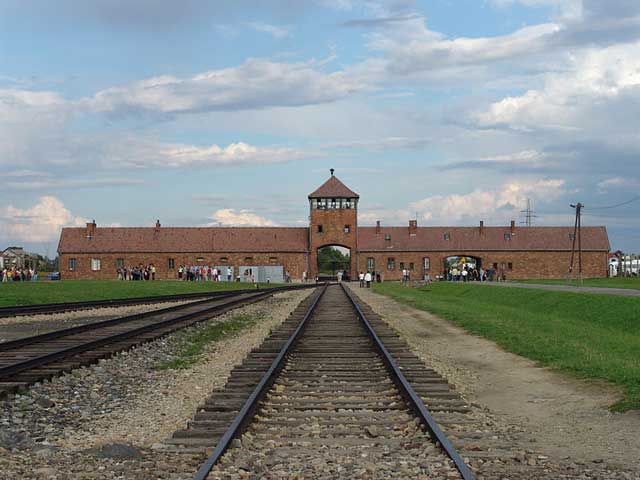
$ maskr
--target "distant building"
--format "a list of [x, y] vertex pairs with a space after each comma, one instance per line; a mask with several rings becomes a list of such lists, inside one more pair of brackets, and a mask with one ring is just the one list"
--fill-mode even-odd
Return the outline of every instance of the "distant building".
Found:
[[[334, 176], [332, 171], [331, 177], [308, 197], [310, 212], [310, 227], [162, 227], [158, 221], [154, 227], [115, 228], [111, 227], [98, 228], [95, 222], [88, 223], [85, 228], [63, 228], [58, 248], [62, 278], [103, 279], [117, 278], [117, 267], [154, 264], [157, 272], [156, 278], [175, 279], [180, 265], [199, 265], [231, 267], [238, 273], [248, 266], [279, 266], [294, 279], [301, 279], [304, 271], [311, 280], [321, 269], [318, 264], [318, 251], [329, 246], [338, 247], [349, 252], [349, 260], [338, 268], [354, 275], [361, 271], [373, 271], [385, 280], [400, 280], [403, 270], [408, 270], [413, 278], [442, 275], [452, 258], [464, 258], [465, 263], [494, 269], [508, 279], [535, 278], [561, 278], [567, 275], [573, 242], [573, 227], [517, 227], [514, 222], [507, 226], [490, 227], [481, 222], [476, 227], [419, 227], [416, 220], [410, 220], [406, 227], [384, 226], [358, 227], [357, 214], [360, 197]], [[583, 277], [606, 277], [608, 269], [609, 242], [606, 227], [582, 227], [582, 242]]]
[[0, 255], [0, 268], [9, 268], [7, 269], [15, 268], [19, 269], [26, 268], [37, 268], [40, 261], [40, 256], [36, 254], [25, 251], [23, 247], [12, 246], [5, 249]]

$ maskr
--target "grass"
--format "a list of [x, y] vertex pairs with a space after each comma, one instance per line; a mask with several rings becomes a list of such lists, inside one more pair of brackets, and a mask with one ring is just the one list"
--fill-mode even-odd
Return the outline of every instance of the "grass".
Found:
[[[615, 277], [611, 278], [600, 278], [584, 279], [582, 285], [583, 286], [593, 287], [612, 288], [635, 289], [640, 289], [640, 277]], [[521, 283], [569, 285], [576, 286], [580, 284], [575, 280], [571, 281], [552, 279], [528, 279], [526, 280], [517, 280]]]
[[249, 327], [255, 324], [262, 317], [243, 314], [239, 314], [226, 321], [219, 323], [210, 324], [189, 332], [181, 341], [182, 345], [178, 354], [171, 360], [157, 364], [155, 368], [161, 370], [168, 369], [187, 369], [198, 362], [201, 358], [206, 346], [219, 341], [227, 337], [232, 336]]
[[[166, 295], [252, 288], [252, 284], [234, 282], [230, 283], [224, 282], [157, 281], [73, 280], [65, 280], [50, 282], [20, 282], [0, 283], [0, 307], [9, 306], [100, 300]], [[265, 283], [260, 287], [267, 287]]]
[[610, 408], [616, 412], [640, 408], [640, 298], [541, 290], [492, 288], [471, 284], [434, 283], [430, 287], [410, 288], [397, 284], [374, 284], [374, 290], [417, 308], [431, 312], [462, 327], [471, 333], [490, 339], [509, 351], [536, 361], [543, 365], [583, 378], [606, 380], [620, 387], [625, 396]]

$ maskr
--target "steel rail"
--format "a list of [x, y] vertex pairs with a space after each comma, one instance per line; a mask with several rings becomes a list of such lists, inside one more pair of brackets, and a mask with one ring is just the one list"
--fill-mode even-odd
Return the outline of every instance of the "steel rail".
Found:
[[271, 292], [276, 293], [280, 291], [285, 291], [312, 287], [307, 285], [301, 286], [296, 285], [289, 287], [276, 287], [261, 290], [251, 289], [236, 290], [220, 292], [214, 292], [218, 295], [208, 297], [204, 299], [162, 309], [145, 312], [87, 324], [63, 329], [0, 343], [0, 352], [12, 350], [16, 348], [43, 341], [47, 341], [87, 331], [100, 329], [122, 323], [126, 323], [142, 319], [151, 316], [164, 314], [221, 299], [251, 293], [258, 291], [263, 292]]
[[134, 337], [175, 324], [184, 322], [200, 316], [205, 316], [222, 308], [230, 307], [243, 302], [272, 295], [272, 291], [261, 291], [246, 298], [232, 298], [229, 302], [214, 306], [178, 317], [151, 324], [145, 325], [113, 335], [108, 336], [59, 350], [32, 358], [21, 362], [17, 362], [0, 368], [0, 378], [10, 378], [15, 375], [28, 370], [38, 367], [78, 354]]
[[237, 437], [252, 419], [259, 403], [265, 396], [282, 367], [288, 354], [305, 327], [309, 319], [315, 310], [320, 300], [327, 290], [328, 284], [325, 284], [320, 292], [307, 310], [303, 318], [271, 364], [271, 365], [242, 407], [227, 430], [216, 445], [214, 450], [207, 460], [200, 468], [196, 474], [193, 480], [206, 480], [211, 470], [219, 460], [229, 447], [233, 439]]
[[175, 306], [140, 313], [76, 326], [36, 335], [0, 343], [0, 352], [8, 351], [31, 344], [77, 334], [91, 330], [95, 330], [112, 326], [122, 323], [126, 323], [142, 319], [151, 316], [160, 315], [187, 308], [237, 295], [239, 294], [227, 294]]
[[[0, 307], [0, 318], [12, 316], [56, 313], [74, 310], [82, 310], [87, 309], [113, 307], [151, 303], [158, 303], [172, 301], [188, 300], [194, 298], [212, 297], [223, 296], [233, 292], [237, 294], [254, 292], [257, 289], [239, 289], [237, 290], [231, 290], [204, 292], [196, 292], [180, 294], [127, 298], [120, 299], [94, 300], [75, 302], [55, 303], [31, 305], [25, 305], [5, 307]], [[269, 289], [288, 289], [303, 288], [303, 286], [295, 285], [297, 286], [275, 287], [267, 288]]]
[[451, 459], [464, 480], [476, 480], [475, 475], [466, 464], [451, 442], [440, 428], [421, 398], [416, 392], [401, 370], [391, 354], [384, 345], [382, 341], [378, 336], [358, 303], [348, 288], [341, 284], [342, 289], [346, 294], [364, 325], [370, 337], [373, 341], [377, 349], [382, 356], [384, 362], [394, 382], [411, 407], [418, 416], [421, 422], [426, 426], [430, 433], [433, 441], [439, 443], [446, 454]]

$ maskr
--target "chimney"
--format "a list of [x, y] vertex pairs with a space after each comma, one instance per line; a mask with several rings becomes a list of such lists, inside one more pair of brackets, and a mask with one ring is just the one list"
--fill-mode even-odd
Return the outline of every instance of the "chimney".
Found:
[[417, 235], [417, 220], [409, 220], [409, 233], [412, 237], [413, 236]]
[[96, 228], [96, 224], [95, 219], [90, 222], [86, 223], [86, 237], [87, 239], [91, 239], [95, 234]]
[[158, 229], [162, 226], [161, 225], [159, 220], [160, 219], [156, 220], [155, 228]]
[[484, 233], [484, 221], [482, 220], [480, 220], [479, 231], [481, 235]]
[[511, 220], [510, 226], [511, 234], [513, 235], [515, 233], [516, 225], [514, 220]]
[[381, 232], [381, 225], [379, 219], [376, 223], [376, 228], [375, 232], [376, 234], [380, 234]]

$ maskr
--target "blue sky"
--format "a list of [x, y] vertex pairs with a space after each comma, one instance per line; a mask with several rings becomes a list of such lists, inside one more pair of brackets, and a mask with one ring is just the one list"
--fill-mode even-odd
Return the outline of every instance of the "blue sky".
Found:
[[522, 220], [527, 198], [532, 199], [539, 225], [572, 224], [571, 202], [585, 203], [585, 225], [607, 225], [613, 249], [640, 252], [640, 221], [634, 213], [640, 202], [610, 209], [596, 209], [634, 198], [640, 188], [640, 3], [628, 0], [432, 0], [304, 0], [166, 1], [162, 0], [28, 1], [0, 0], [0, 163], [5, 177], [0, 194], [0, 246], [13, 243], [54, 256], [60, 228], [95, 218], [98, 225], [151, 226], [158, 217], [164, 225], [306, 225], [306, 195], [326, 179], [329, 167], [361, 196], [360, 224], [403, 224], [417, 215], [420, 225], [501, 225]]

